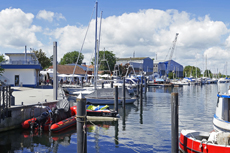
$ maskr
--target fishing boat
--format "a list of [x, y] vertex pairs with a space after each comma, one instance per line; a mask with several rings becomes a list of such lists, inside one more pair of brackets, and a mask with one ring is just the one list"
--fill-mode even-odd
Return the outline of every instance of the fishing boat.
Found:
[[205, 132], [193, 130], [182, 130], [180, 134], [179, 144], [180, 150], [184, 153], [225, 153], [230, 152], [230, 145], [229, 143], [230, 133], [220, 132]]
[[215, 131], [219, 131], [230, 132], [230, 89], [229, 87], [228, 93], [220, 94], [218, 92], [217, 97], [218, 97], [216, 107], [216, 111], [213, 118], [213, 124]]
[[216, 111], [213, 118], [213, 124], [214, 130], [211, 132], [207, 132], [192, 130], [182, 130], [180, 134], [180, 143], [179, 141], [180, 150], [187, 153], [194, 152], [201, 153], [199, 152], [213, 153], [222, 152], [220, 153], [226, 152], [230, 152], [230, 90], [229, 88], [228, 93], [220, 94], [218, 92], [217, 97], [218, 97], [216, 107]]

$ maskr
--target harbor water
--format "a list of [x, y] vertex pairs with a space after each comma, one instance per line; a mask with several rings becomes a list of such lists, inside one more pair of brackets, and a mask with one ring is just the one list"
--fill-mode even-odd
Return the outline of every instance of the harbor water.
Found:
[[[212, 121], [216, 105], [218, 92], [225, 93], [229, 87], [229, 84], [208, 84], [210, 85], [197, 86], [169, 87], [166, 88], [162, 87], [149, 87], [147, 93], [144, 95], [142, 111], [140, 105], [140, 99], [131, 105], [126, 105], [125, 115], [120, 105], [119, 108], [120, 119], [116, 122], [93, 122], [87, 124], [88, 131], [87, 136], [87, 152], [90, 153], [138, 153], [136, 152], [146, 153], [171, 152], [171, 92], [178, 92], [179, 96], [179, 132], [183, 129], [191, 129], [203, 131], [213, 131]], [[47, 133], [36, 133], [19, 129], [6, 132], [0, 133], [0, 152], [15, 152], [19, 153], [36, 152], [43, 152], [66, 153], [77, 152], [77, 137], [76, 128], [72, 127], [67, 130], [57, 134]], [[124, 116], [126, 120], [122, 120]]]

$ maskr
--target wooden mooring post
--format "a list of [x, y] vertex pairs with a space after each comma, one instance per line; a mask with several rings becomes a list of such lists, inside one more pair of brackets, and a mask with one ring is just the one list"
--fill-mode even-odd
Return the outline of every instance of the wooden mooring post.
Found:
[[86, 98], [80, 93], [78, 97], [77, 98], [77, 153], [87, 153], [87, 136], [86, 123], [87, 125], [86, 118]]
[[139, 96], [140, 92], [140, 87], [139, 89], [140, 83], [138, 82], [140, 82], [138, 78], [137, 85], [137, 96]]
[[171, 152], [174, 153], [178, 153], [179, 149], [178, 136], [178, 93], [171, 93]]
[[147, 85], [148, 87], [147, 82], [147, 78], [145, 77], [144, 76], [145, 80], [144, 78], [145, 82], [145, 95], [147, 91]]
[[115, 110], [118, 114], [118, 86], [116, 85], [114, 89], [115, 92], [114, 97], [114, 112]]
[[122, 93], [123, 97], [122, 106], [123, 111], [122, 122], [123, 126], [123, 130], [125, 130], [125, 118], [126, 114], [125, 107], [125, 102], [126, 98], [125, 100], [126, 97], [125, 92], [126, 94], [125, 81], [125, 77], [123, 77], [123, 86], [122, 90], [123, 94]]

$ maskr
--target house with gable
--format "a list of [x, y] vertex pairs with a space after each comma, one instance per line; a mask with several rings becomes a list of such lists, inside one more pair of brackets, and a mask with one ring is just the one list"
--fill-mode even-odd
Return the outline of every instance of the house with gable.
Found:
[[1, 77], [0, 75], [0, 80], [6, 84], [13, 86], [33, 87], [35, 87], [39, 85], [39, 74], [40, 70], [42, 70], [41, 64], [39, 63], [37, 58], [35, 54], [33, 53], [5, 53], [6, 56], [8, 56], [9, 60], [5, 61], [0, 63], [0, 65], [4, 70], [4, 71]]

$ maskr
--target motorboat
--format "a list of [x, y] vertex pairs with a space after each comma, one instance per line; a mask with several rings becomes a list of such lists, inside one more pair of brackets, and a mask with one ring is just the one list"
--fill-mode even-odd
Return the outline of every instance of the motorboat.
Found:
[[180, 134], [179, 145], [180, 151], [184, 153], [219, 153], [230, 152], [230, 145], [229, 143], [230, 133], [222, 132], [207, 132], [192, 130], [182, 130]]
[[207, 82], [207, 84], [216, 84], [218, 81], [218, 79], [214, 78], [210, 79], [208, 79]]
[[182, 130], [180, 134], [179, 144], [180, 150], [184, 153], [190, 152], [189, 153], [195, 152], [199, 153], [204, 152], [209, 153], [226, 152], [230, 152], [230, 88], [227, 93], [221, 94], [218, 93], [217, 96], [218, 97], [216, 107], [216, 111], [213, 118], [213, 124], [214, 130], [210, 132], [206, 132], [194, 130]]
[[217, 94], [218, 100], [217, 98], [216, 111], [213, 118], [213, 124], [215, 131], [221, 131], [230, 132], [230, 90], [229, 88], [228, 93], [221, 94]]
[[227, 83], [227, 80], [224, 78], [219, 78], [218, 81], [218, 83]]
[[171, 83], [175, 85], [190, 85], [190, 84], [187, 80], [183, 79], [182, 80], [172, 81]]

